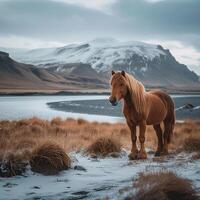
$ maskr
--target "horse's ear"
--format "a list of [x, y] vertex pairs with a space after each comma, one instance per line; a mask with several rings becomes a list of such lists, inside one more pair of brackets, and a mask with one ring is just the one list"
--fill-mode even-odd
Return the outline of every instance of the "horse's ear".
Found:
[[121, 70], [121, 74], [125, 77], [125, 71], [123, 70], [122, 72]]
[[116, 72], [112, 70], [111, 74], [114, 75], [115, 73]]

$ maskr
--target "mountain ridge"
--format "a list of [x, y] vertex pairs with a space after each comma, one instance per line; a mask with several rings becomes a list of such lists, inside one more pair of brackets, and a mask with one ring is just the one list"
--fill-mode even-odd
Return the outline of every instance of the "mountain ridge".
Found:
[[72, 90], [92, 88], [91, 86], [90, 85], [92, 84], [97, 86], [93, 88], [103, 87], [101, 88], [105, 88], [103, 81], [97, 79], [97, 80], [91, 78], [80, 74], [79, 76], [73, 76], [73, 74], [65, 75], [43, 68], [39, 68], [29, 64], [25, 64], [17, 62], [11, 58], [8, 53], [0, 51], [0, 89], [22, 89], [45, 90]]
[[47, 48], [28, 50], [10, 50], [11, 55], [18, 61], [35, 65], [39, 68], [43, 68], [52, 73], [56, 73], [60, 75], [65, 75], [65, 77], [80, 75], [83, 77], [88, 73], [90, 77], [103, 81], [107, 84], [110, 77], [110, 70], [124, 70], [133, 75], [137, 79], [143, 82], [146, 86], [155, 87], [189, 87], [187, 88], [197, 87], [200, 85], [199, 78], [196, 74], [188, 69], [186, 65], [180, 63], [176, 60], [168, 49], [164, 49], [161, 45], [147, 44], [148, 43], [134, 41], [130, 42], [120, 42], [109, 38], [105, 39], [100, 38], [88, 42], [77, 44], [70, 44], [62, 47], [54, 48]]

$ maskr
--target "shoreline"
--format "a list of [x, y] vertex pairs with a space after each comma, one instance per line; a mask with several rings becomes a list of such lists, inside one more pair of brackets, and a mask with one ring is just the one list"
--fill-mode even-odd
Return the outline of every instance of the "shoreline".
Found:
[[[53, 95], [57, 96], [64, 95], [110, 95], [110, 89], [105, 89], [95, 90], [91, 89], [81, 90], [37, 90], [15, 89], [8, 89], [10, 90], [4, 89], [0, 89], [0, 96], [40, 96], [38, 95], [48, 96]], [[179, 90], [173, 89], [175, 90], [170, 90], [160, 87], [162, 88], [147, 88], [147, 91], [154, 90], [162, 90], [168, 93], [173, 95], [174, 94], [194, 95], [198, 95], [200, 94], [200, 90]]]

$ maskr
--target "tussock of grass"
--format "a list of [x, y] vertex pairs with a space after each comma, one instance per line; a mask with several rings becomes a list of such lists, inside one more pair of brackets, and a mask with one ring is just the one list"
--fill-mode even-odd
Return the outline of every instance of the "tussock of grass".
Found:
[[78, 118], [80, 119], [77, 119], [77, 124], [80, 125], [86, 124], [88, 122], [86, 120], [82, 119]]
[[190, 181], [186, 179], [179, 177], [175, 174], [171, 172], [156, 172], [152, 173], [144, 174], [145, 173], [140, 174], [138, 179], [133, 185], [133, 186], [136, 190], [135, 194], [126, 198], [126, 200], [195, 200], [199, 199], [195, 190]]
[[23, 152], [18, 152], [16, 153], [8, 152], [1, 157], [0, 168], [0, 177], [10, 177], [14, 176], [21, 175], [26, 171], [26, 168], [28, 164], [28, 160], [30, 155], [30, 152], [25, 151]]
[[62, 125], [63, 122], [61, 118], [59, 117], [55, 117], [57, 118], [52, 119], [50, 123], [52, 124], [50, 125], [54, 125], [58, 126]]
[[195, 152], [197, 153], [193, 155], [192, 158], [192, 159], [196, 160], [200, 159], [200, 151], [197, 151], [199, 152]]
[[104, 156], [106, 156], [112, 153], [118, 152], [118, 154], [121, 150], [121, 144], [116, 140], [112, 138], [104, 137], [100, 138], [99, 138], [87, 148], [86, 152], [91, 155]]
[[69, 168], [71, 163], [70, 159], [63, 149], [58, 145], [50, 142], [46, 142], [33, 150], [32, 155], [30, 161], [31, 169], [36, 172], [41, 173], [46, 175], [55, 174], [63, 170], [65, 170]]
[[184, 150], [189, 152], [193, 152], [200, 151], [200, 137], [196, 136], [191, 136], [187, 138], [186, 138], [183, 145]]

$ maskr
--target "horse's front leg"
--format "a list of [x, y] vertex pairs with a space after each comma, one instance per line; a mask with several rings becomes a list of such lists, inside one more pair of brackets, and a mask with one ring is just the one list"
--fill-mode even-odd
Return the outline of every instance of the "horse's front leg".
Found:
[[136, 143], [137, 138], [136, 133], [136, 126], [135, 124], [127, 123], [131, 131], [131, 135], [132, 145], [131, 153], [129, 154], [129, 158], [130, 160], [134, 160], [138, 158], [138, 151]]
[[147, 158], [147, 154], [146, 153], [144, 144], [145, 140], [146, 123], [147, 122], [143, 121], [139, 124], [139, 130], [140, 128], [139, 135], [140, 145], [139, 158], [141, 159], [145, 159]]

